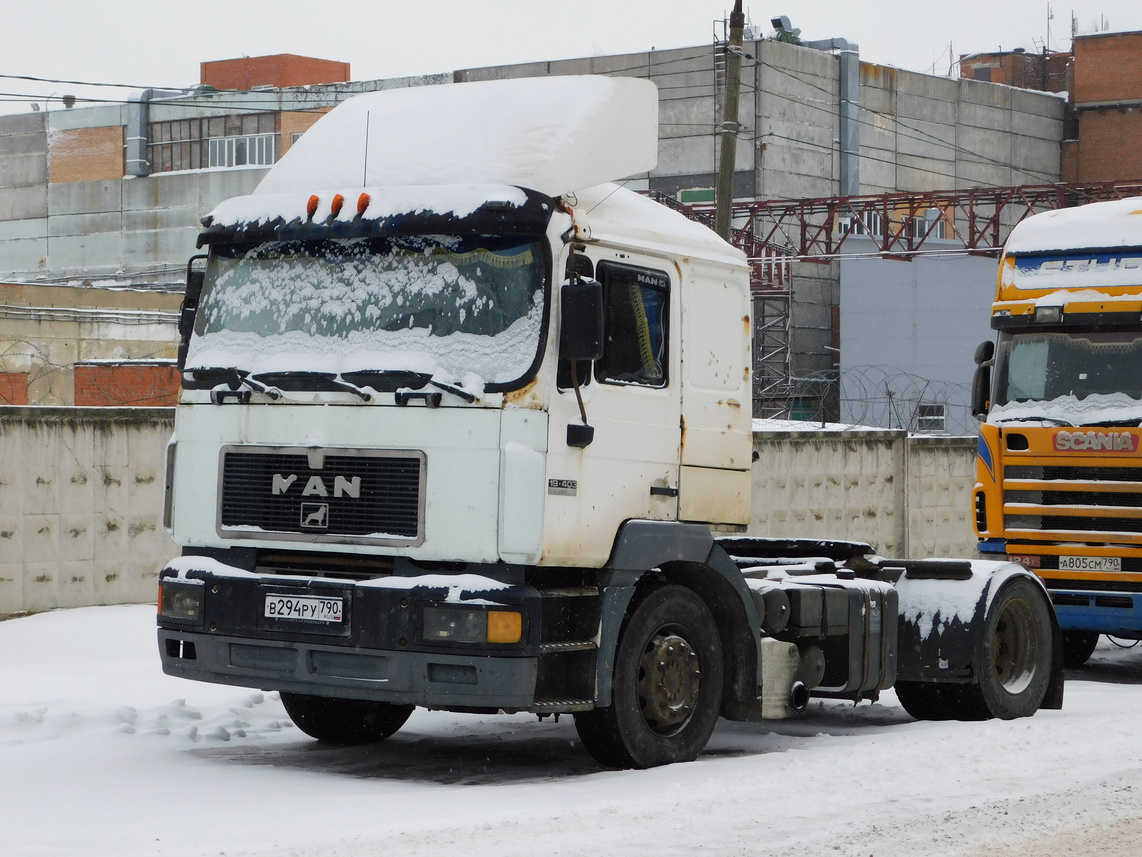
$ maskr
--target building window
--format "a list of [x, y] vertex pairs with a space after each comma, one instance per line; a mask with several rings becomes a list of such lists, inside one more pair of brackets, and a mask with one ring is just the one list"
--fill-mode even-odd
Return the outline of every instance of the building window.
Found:
[[790, 419], [794, 421], [815, 421], [818, 419], [819, 407], [819, 401], [813, 398], [801, 397], [794, 397], [791, 402], [790, 407]]
[[232, 137], [217, 137], [209, 140], [209, 167], [230, 167], [250, 165], [270, 166], [276, 161], [278, 135], [272, 133]]
[[252, 113], [235, 116], [219, 116], [153, 123], [148, 126], [148, 156], [152, 173], [203, 169], [213, 166], [272, 165], [279, 157], [278, 126], [278, 113]]
[[917, 410], [917, 431], [921, 433], [941, 433], [945, 431], [945, 405], [941, 403], [919, 403]]

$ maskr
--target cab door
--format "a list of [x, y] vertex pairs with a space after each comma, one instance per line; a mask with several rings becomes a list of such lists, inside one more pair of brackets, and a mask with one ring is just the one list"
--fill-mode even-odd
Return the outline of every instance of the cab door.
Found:
[[602, 357], [577, 363], [580, 398], [594, 437], [582, 448], [569, 445], [568, 426], [583, 424], [568, 361], [561, 361], [550, 407], [547, 483], [544, 522], [543, 563], [600, 566], [608, 559], [615, 535], [623, 522], [630, 519], [677, 520], [678, 513], [681, 395], [680, 390], [678, 317], [681, 286], [677, 267], [660, 258], [613, 253], [593, 259], [591, 274], [601, 283], [604, 309]]

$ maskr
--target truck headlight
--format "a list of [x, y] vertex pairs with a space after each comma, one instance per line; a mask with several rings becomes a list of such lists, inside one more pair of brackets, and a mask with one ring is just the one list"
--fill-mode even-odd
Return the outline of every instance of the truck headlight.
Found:
[[515, 644], [522, 640], [522, 614], [517, 611], [493, 610], [480, 610], [449, 608], [426, 607], [423, 612], [423, 624], [422, 639], [427, 642]]
[[162, 579], [159, 585], [160, 589], [158, 611], [161, 618], [173, 621], [200, 624], [203, 620], [204, 583], [200, 581], [185, 581]]

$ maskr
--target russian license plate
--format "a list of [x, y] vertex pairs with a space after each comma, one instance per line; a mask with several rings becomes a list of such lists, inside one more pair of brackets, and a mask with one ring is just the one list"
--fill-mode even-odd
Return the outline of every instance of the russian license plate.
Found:
[[1121, 558], [1117, 556], [1100, 557], [1096, 556], [1059, 556], [1059, 570], [1086, 571], [1097, 571], [1116, 572], [1121, 571]]
[[342, 598], [304, 595], [266, 594], [264, 605], [264, 616], [268, 619], [290, 620], [328, 624], [339, 624], [343, 622], [344, 603]]

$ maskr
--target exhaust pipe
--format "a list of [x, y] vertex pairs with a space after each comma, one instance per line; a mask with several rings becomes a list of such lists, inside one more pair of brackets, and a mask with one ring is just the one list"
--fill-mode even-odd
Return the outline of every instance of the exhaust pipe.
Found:
[[801, 681], [795, 681], [790, 689], [789, 702], [790, 708], [795, 712], [799, 713], [805, 710], [808, 704], [810, 697], [810, 692], [808, 687]]

